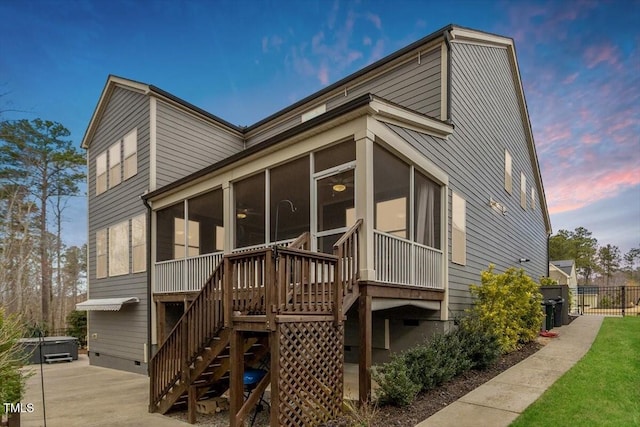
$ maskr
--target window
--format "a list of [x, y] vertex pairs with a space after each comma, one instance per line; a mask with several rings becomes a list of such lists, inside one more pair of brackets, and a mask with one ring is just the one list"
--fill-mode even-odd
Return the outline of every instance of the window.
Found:
[[534, 209], [535, 207], [536, 193], [534, 187], [531, 187], [531, 209]]
[[108, 153], [104, 152], [97, 156], [96, 161], [96, 195], [99, 195], [107, 190], [107, 154]]
[[[180, 218], [174, 218], [174, 229], [175, 233], [174, 242], [174, 259], [183, 258], [186, 256], [192, 257], [200, 255], [200, 222], [188, 220], [188, 230], [185, 231], [185, 220]], [[187, 235], [188, 239], [185, 239], [185, 235]]]
[[117, 185], [121, 182], [121, 163], [120, 142], [118, 142], [109, 148], [109, 188], [112, 188]]
[[506, 149], [505, 151], [505, 167], [504, 186], [505, 190], [510, 194], [512, 194], [512, 157]]
[[520, 191], [520, 203], [522, 208], [525, 209], [527, 208], [527, 204], [526, 183], [526, 178], [523, 172], [521, 172]]
[[452, 262], [457, 264], [466, 265], [466, 201], [456, 193], [452, 191]]
[[137, 174], [137, 129], [135, 129], [125, 136], [123, 141], [124, 161], [124, 181], [132, 177]]
[[[309, 157], [307, 156], [274, 168], [269, 171], [270, 201], [270, 241], [292, 239], [309, 230], [310, 204], [310, 168]], [[293, 212], [288, 202], [290, 200], [295, 208]], [[279, 220], [276, 225], [276, 216]]]
[[134, 273], [146, 271], [146, 218], [144, 214], [133, 218], [132, 221], [131, 243], [132, 249], [132, 272]]
[[128, 274], [129, 272], [129, 222], [128, 220], [109, 228], [109, 276], [114, 276]]
[[107, 230], [103, 229], [96, 232], [96, 278], [103, 278], [107, 277]]

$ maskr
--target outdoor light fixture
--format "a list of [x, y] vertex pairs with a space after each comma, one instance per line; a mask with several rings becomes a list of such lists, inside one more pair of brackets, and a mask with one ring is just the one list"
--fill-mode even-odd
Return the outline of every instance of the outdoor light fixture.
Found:
[[337, 184], [333, 184], [332, 189], [336, 192], [342, 192], [346, 190], [346, 185], [345, 185], [341, 183], [335, 183]]
[[517, 261], [520, 263], [528, 262], [531, 261], [527, 258], [521, 258]]
[[489, 206], [494, 209], [501, 213], [506, 216], [507, 208], [499, 202], [490, 197], [489, 202]]
[[236, 216], [239, 219], [245, 219], [247, 216], [248, 215], [244, 212], [238, 212]]

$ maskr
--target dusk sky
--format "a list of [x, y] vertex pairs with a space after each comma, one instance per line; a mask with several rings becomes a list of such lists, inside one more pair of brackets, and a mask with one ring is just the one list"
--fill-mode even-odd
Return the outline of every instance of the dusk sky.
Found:
[[[0, 0], [0, 94], [0, 110], [14, 109], [3, 114], [3, 119], [41, 118], [60, 122], [70, 130], [73, 143], [79, 145], [109, 73], [153, 84], [237, 125], [251, 124], [450, 23], [511, 37], [515, 43], [554, 233], [560, 230], [583, 226], [591, 230], [600, 243], [618, 245], [623, 253], [640, 245], [640, 0], [602, 1], [294, 1], [24, 1]], [[86, 241], [86, 199], [78, 198], [68, 207], [65, 227], [67, 243], [79, 245]]]

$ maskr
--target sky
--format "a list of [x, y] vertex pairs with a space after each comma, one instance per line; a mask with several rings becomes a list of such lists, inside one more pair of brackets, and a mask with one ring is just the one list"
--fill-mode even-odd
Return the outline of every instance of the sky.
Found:
[[[402, 1], [257, 1], [180, 1], [0, 0], [0, 108], [5, 119], [41, 118], [60, 122], [71, 131], [71, 140], [78, 148], [109, 73], [155, 85], [232, 123], [248, 126], [450, 23], [514, 38], [553, 230], [587, 227], [602, 245], [618, 245], [623, 253], [640, 245], [640, 0], [521, 1]], [[68, 205], [64, 227], [68, 245], [86, 242], [86, 200], [79, 196]]]

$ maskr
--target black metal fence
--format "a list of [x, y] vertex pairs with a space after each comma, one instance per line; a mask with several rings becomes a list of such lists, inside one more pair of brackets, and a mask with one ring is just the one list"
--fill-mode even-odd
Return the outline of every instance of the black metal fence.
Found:
[[606, 287], [592, 286], [577, 286], [577, 295], [574, 295], [576, 305], [580, 314], [587, 315], [630, 316], [640, 316], [640, 286], [610, 286]]

